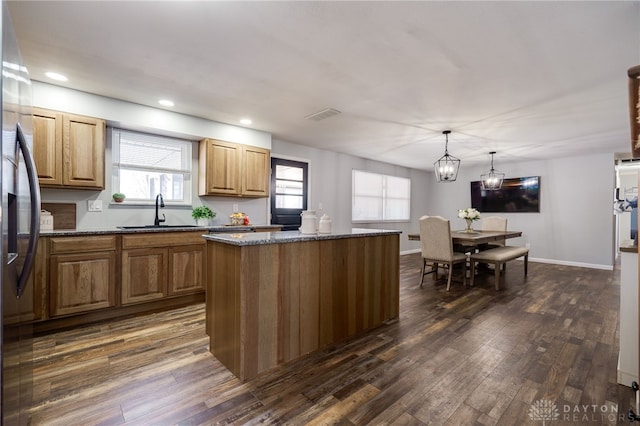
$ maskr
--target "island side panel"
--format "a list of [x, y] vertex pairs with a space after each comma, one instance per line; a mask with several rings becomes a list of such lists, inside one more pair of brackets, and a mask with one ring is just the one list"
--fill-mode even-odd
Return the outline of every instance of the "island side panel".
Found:
[[321, 241], [320, 250], [321, 271], [320, 276], [320, 348], [373, 328], [399, 315], [399, 236], [395, 235]]
[[[365, 282], [372, 282], [376, 283], [368, 288], [375, 289], [371, 299], [370, 310], [366, 315], [365, 327], [368, 328], [378, 325], [386, 321], [399, 317], [399, 249], [400, 245], [399, 240], [399, 234], [381, 237], [374, 237], [370, 239], [373, 252], [365, 270]], [[384, 259], [384, 262], [378, 262], [374, 259]]]
[[280, 290], [280, 299], [282, 303], [281, 316], [282, 320], [279, 325], [279, 337], [278, 360], [283, 363], [315, 350], [319, 347], [318, 335], [319, 325], [319, 265], [318, 260], [319, 244], [315, 242], [301, 242], [293, 244], [278, 244], [280, 262], [279, 267], [278, 286]]
[[319, 348], [318, 340], [319, 316], [318, 277], [319, 265], [317, 253], [320, 245], [316, 242], [295, 242], [284, 244], [269, 244], [242, 247], [242, 285], [241, 310], [243, 320], [241, 324], [241, 379], [246, 380], [275, 366], [299, 357]]
[[280, 288], [278, 274], [280, 260], [278, 250], [278, 245], [267, 244], [247, 246], [242, 247], [241, 276], [242, 274], [241, 293], [241, 379], [248, 379], [278, 364], [278, 334], [279, 324], [282, 319], [279, 314], [284, 307], [280, 298]]
[[206, 311], [206, 327], [210, 337], [210, 351], [216, 358], [238, 377], [240, 376], [241, 357], [240, 332], [241, 315], [240, 290], [241, 279], [240, 270], [240, 247], [209, 241], [207, 245], [207, 274]]
[[298, 312], [300, 324], [298, 329], [300, 345], [298, 351], [298, 355], [304, 355], [320, 348], [320, 339], [319, 335], [321, 318], [320, 305], [320, 266], [319, 257], [320, 245], [315, 242], [302, 242], [298, 248], [290, 244], [288, 255], [291, 260], [295, 263], [297, 258], [298, 277], [297, 282], [300, 283], [299, 300], [299, 308]]

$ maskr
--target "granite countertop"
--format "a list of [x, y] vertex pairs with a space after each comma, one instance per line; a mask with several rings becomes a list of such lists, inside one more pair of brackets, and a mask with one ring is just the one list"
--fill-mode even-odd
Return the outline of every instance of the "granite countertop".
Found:
[[638, 246], [631, 240], [626, 240], [622, 241], [619, 248], [620, 252], [633, 253], [638, 253]]
[[123, 228], [117, 227], [96, 228], [86, 229], [64, 229], [40, 232], [40, 236], [65, 236], [88, 235], [113, 234], [148, 233], [169, 232], [201, 231], [205, 234], [210, 232], [215, 233], [232, 233], [237, 232], [248, 233], [252, 233], [255, 228], [272, 228], [275, 230], [281, 229], [281, 225], [255, 225], [241, 226], [219, 225], [211, 226], [173, 225], [170, 227], [165, 226], [157, 227]]
[[303, 234], [299, 231], [263, 232], [237, 233], [214, 233], [202, 236], [208, 241], [214, 241], [239, 246], [273, 244], [306, 241], [326, 240], [337, 239], [360, 237], [379, 236], [384, 235], [400, 234], [403, 232], [396, 230], [353, 228], [346, 231], [338, 231], [327, 233]]

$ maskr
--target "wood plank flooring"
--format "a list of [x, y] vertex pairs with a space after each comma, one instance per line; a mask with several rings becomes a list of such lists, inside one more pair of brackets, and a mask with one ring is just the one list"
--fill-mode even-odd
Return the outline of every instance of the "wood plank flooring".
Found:
[[[358, 425], [522, 425], [563, 424], [572, 425], [625, 423], [624, 415], [636, 403], [631, 388], [616, 384], [619, 330], [619, 272], [530, 263], [528, 278], [523, 277], [521, 262], [511, 262], [507, 269], [507, 287], [495, 292], [492, 273], [477, 279], [473, 289], [454, 281], [450, 292], [445, 292], [446, 277], [434, 284], [432, 276], [425, 277], [424, 289], [419, 289], [420, 259], [418, 253], [401, 257], [401, 318], [357, 338], [307, 356], [270, 371], [249, 382], [241, 383], [209, 353], [204, 327], [204, 306], [199, 305], [51, 334], [34, 338], [34, 401], [31, 411], [33, 425], [215, 425], [219, 424]], [[536, 411], [538, 417], [531, 417], [533, 404], [552, 403], [550, 411]]]

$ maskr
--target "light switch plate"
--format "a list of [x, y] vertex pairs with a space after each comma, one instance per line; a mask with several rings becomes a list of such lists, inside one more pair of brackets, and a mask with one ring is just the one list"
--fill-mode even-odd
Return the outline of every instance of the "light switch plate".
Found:
[[233, 211], [234, 213], [238, 212], [238, 204], [233, 204]]
[[102, 200], [88, 200], [88, 211], [91, 212], [98, 212], [102, 211]]

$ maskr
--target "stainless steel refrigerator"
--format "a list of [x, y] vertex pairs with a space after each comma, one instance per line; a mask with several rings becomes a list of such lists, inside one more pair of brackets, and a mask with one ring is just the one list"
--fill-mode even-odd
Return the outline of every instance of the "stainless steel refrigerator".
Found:
[[2, 129], [1, 145], [2, 161], [0, 167], [1, 191], [0, 221], [2, 232], [1, 259], [0, 263], [2, 286], [0, 313], [2, 339], [0, 349], [2, 368], [0, 375], [2, 394], [1, 403], [2, 425], [22, 425], [30, 422], [28, 411], [32, 398], [32, 328], [28, 325], [9, 324], [5, 319], [12, 314], [31, 311], [33, 307], [33, 293], [28, 280], [33, 264], [40, 229], [40, 192], [32, 152], [32, 129], [31, 84], [28, 73], [23, 64], [6, 3], [2, 0], [2, 53], [1, 99], [2, 103], [2, 114], [0, 118]]

